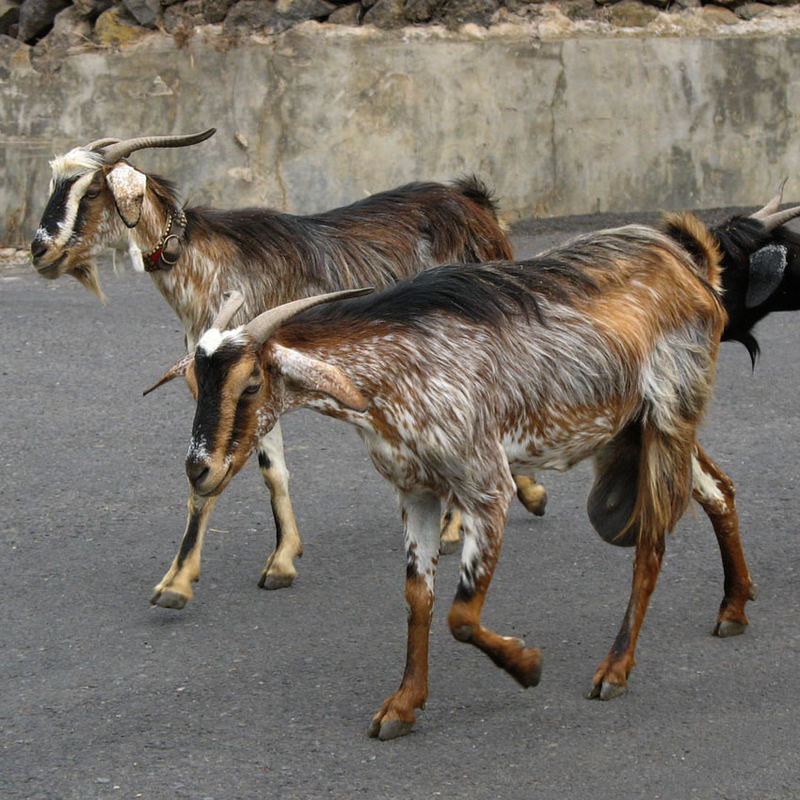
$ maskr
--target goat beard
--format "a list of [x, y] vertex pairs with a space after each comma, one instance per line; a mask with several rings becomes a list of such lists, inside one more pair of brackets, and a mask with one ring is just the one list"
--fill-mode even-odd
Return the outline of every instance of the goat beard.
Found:
[[87, 290], [96, 295], [102, 304], [106, 305], [106, 298], [100, 286], [99, 277], [97, 266], [94, 261], [88, 261], [68, 270], [68, 272], [82, 284]]

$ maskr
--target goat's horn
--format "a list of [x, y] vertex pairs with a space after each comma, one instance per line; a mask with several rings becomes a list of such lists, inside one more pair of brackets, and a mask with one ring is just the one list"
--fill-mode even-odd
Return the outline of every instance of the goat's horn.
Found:
[[111, 140], [98, 140], [101, 142], [106, 141], [107, 145], [101, 148], [96, 142], [94, 150], [99, 148], [106, 164], [112, 164], [138, 150], [148, 148], [182, 147], [196, 144], [207, 139], [216, 132], [216, 128], [210, 128], [202, 132], [184, 135], [160, 136], [140, 137], [121, 141]]
[[779, 210], [782, 200], [784, 188], [788, 180], [787, 176], [780, 184], [776, 195], [762, 208], [758, 211], [752, 214], [751, 218], [763, 221], [765, 219]]
[[86, 145], [83, 149], [90, 151], [96, 151], [115, 143], [119, 142], [119, 140], [115, 138], [106, 138], [102, 139], [96, 140]]
[[273, 333], [292, 317], [307, 309], [333, 300], [364, 295], [374, 291], [373, 286], [364, 288], [339, 291], [296, 300], [268, 310], [252, 320], [245, 327], [246, 332], [259, 344], [265, 342], [269, 337]]
[[238, 291], [234, 290], [223, 295], [224, 301], [211, 325], [211, 327], [221, 331], [225, 329], [232, 318], [242, 305], [244, 301], [243, 295]]
[[800, 206], [796, 206], [770, 215], [760, 220], [768, 232], [775, 230], [786, 223], [800, 215]]
[[144, 397], [165, 383], [170, 381], [175, 378], [185, 375], [188, 367], [194, 359], [194, 352], [186, 354], [164, 373], [164, 374], [158, 381], [143, 392]]

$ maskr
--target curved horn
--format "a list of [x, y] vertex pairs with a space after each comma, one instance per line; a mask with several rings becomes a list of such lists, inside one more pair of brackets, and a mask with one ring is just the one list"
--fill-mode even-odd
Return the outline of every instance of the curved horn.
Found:
[[[184, 147], [196, 144], [207, 139], [217, 131], [214, 127], [198, 133], [183, 135], [140, 137], [121, 141], [115, 140], [100, 140], [94, 143], [95, 149], [99, 149], [106, 164], [113, 164], [137, 150], [148, 148]], [[107, 143], [101, 147], [103, 142]]]
[[796, 206], [770, 215], [760, 220], [768, 232], [774, 231], [774, 230], [800, 215], [800, 206]]
[[303, 311], [313, 307], [333, 300], [364, 295], [374, 291], [373, 286], [364, 288], [339, 291], [296, 300], [268, 310], [252, 320], [245, 327], [246, 332], [259, 344], [264, 342], [283, 324], [291, 318]]
[[103, 139], [96, 140], [86, 145], [83, 149], [91, 151], [96, 151], [101, 149], [111, 144], [119, 142], [119, 140], [114, 138], [105, 138]]
[[238, 291], [234, 290], [223, 294], [224, 301], [210, 327], [215, 328], [221, 331], [225, 329], [232, 318], [242, 305], [244, 301], [243, 295]]
[[779, 210], [782, 200], [784, 188], [788, 180], [787, 176], [780, 184], [776, 195], [762, 208], [758, 211], [749, 216], [754, 219], [761, 220], [762, 221], [770, 215], [775, 213]]

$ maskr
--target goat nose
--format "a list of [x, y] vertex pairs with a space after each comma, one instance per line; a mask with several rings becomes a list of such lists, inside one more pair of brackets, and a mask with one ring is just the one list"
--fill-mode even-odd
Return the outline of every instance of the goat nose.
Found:
[[192, 485], [196, 485], [202, 483], [209, 473], [209, 468], [204, 462], [191, 459], [187, 459], [185, 466], [188, 479]]
[[39, 259], [46, 254], [48, 247], [43, 241], [34, 239], [31, 244], [31, 253], [34, 260], [38, 260]]

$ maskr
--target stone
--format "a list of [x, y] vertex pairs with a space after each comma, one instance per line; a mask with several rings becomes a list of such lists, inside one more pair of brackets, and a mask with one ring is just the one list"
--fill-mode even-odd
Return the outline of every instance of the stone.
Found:
[[749, 20], [757, 18], [771, 12], [771, 7], [763, 3], [755, 2], [747, 2], [735, 9], [735, 13], [742, 19]]
[[49, 34], [36, 43], [32, 48], [31, 62], [35, 69], [42, 73], [57, 73], [61, 68], [67, 55], [71, 49], [91, 42], [93, 29], [90, 21], [79, 13], [74, 7], [70, 6], [57, 14], [52, 29]]
[[155, 28], [161, 13], [161, 9], [160, 0], [122, 0], [122, 4], [126, 7], [131, 16], [141, 25], [148, 28]]
[[10, 35], [9, 32], [12, 26], [17, 26], [19, 18], [19, 6], [15, 3], [9, 2], [9, 0], [0, 0], [0, 35]]
[[561, 5], [561, 11], [572, 21], [599, 19], [600, 13], [595, 0], [564, 0]]
[[361, 7], [360, 2], [356, 2], [341, 7], [335, 10], [328, 18], [327, 22], [331, 24], [350, 26], [356, 26], [360, 23]]
[[280, 32], [288, 29], [301, 22], [312, 19], [325, 20], [337, 7], [326, 0], [277, 0], [274, 7], [272, 17], [267, 27], [273, 32]]
[[24, 42], [31, 43], [47, 33], [52, 26], [56, 14], [70, 4], [68, 0], [24, 0], [19, 9], [18, 32], [18, 38]]
[[140, 26], [122, 5], [115, 5], [99, 15], [95, 23], [94, 34], [96, 40], [100, 45], [119, 46], [131, 43], [138, 40], [147, 35], [148, 31]]
[[647, 25], [657, 17], [659, 12], [654, 8], [632, 0], [621, 0], [621, 2], [617, 3], [610, 7], [608, 13], [611, 24], [617, 27], [643, 27]]
[[162, 27], [167, 33], [174, 35], [191, 33], [195, 26], [203, 23], [200, 0], [191, 0], [188, 2], [172, 5], [164, 9], [162, 17]]
[[405, 11], [405, 4], [404, 0], [377, 0], [374, 4], [369, 7], [364, 14], [362, 20], [362, 24], [367, 25], [373, 25], [380, 28], [390, 29], [402, 27], [406, 25]]
[[53, 43], [67, 48], [90, 41], [93, 27], [90, 21], [83, 16], [74, 6], [69, 6], [56, 15], [51, 33], [46, 38]]
[[438, 8], [441, 4], [441, 0], [406, 0], [404, 15], [406, 20], [413, 23], [418, 23], [429, 22], [434, 16]]
[[451, 0], [445, 5], [439, 7], [434, 17], [434, 21], [441, 22], [451, 29], [457, 28], [463, 24], [472, 23], [486, 28], [491, 24], [493, 15], [497, 12], [499, 5], [498, 0]]
[[101, 13], [114, 5], [114, 0], [73, 0], [72, 6], [79, 15], [90, 18], [95, 18]]
[[702, 7], [702, 14], [706, 21], [714, 25], [730, 25], [739, 23], [739, 17], [732, 11], [721, 6], [707, 5]]
[[240, 0], [230, 8], [222, 27], [227, 34], [240, 34], [247, 31], [260, 30], [269, 25], [273, 15], [274, 3], [269, 0]]
[[222, 23], [236, 0], [202, 0], [201, 7], [201, 13], [204, 21], [209, 24], [213, 24]]

